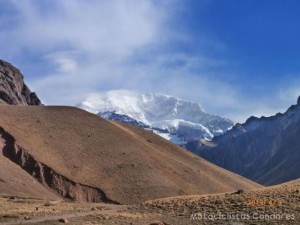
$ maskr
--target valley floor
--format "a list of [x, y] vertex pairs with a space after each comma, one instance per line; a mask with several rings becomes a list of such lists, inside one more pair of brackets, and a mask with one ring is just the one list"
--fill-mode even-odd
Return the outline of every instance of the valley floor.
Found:
[[167, 224], [171, 225], [206, 224], [246, 225], [263, 224], [300, 224], [300, 180], [295, 181], [272, 187], [259, 189], [252, 191], [241, 191], [234, 193], [229, 193], [210, 195], [192, 196], [188, 196], [160, 199], [146, 202], [142, 204], [129, 206], [95, 203], [81, 203], [40, 200], [41, 199], [24, 198], [9, 196], [2, 196], [0, 199], [0, 225], [28, 224], [51, 225], [57, 225], [65, 223], [77, 225], [99, 224], [144, 225], [163, 225]]

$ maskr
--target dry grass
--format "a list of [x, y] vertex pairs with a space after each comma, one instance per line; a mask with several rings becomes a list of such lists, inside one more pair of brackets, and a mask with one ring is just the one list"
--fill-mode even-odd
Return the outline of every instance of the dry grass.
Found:
[[[138, 205], [125, 206], [85, 203], [78, 203], [64, 202], [49, 206], [45, 206], [47, 201], [43, 200], [20, 198], [13, 199], [1, 197], [0, 202], [5, 208], [0, 209], [0, 225], [9, 224], [17, 224], [17, 222], [40, 225], [49, 224], [56, 225], [60, 224], [59, 219], [67, 217], [71, 225], [105, 224], [110, 225], [114, 224], [131, 225], [163, 225], [167, 224], [172, 225], [209, 224], [228, 225], [274, 225], [296, 225], [300, 224], [300, 180], [295, 181], [272, 187], [259, 189], [240, 193], [229, 193], [206, 195], [186, 196], [167, 198], [149, 201]], [[270, 215], [274, 214], [283, 215], [293, 215], [295, 219], [289, 220], [285, 218], [279, 219], [258, 219], [240, 220], [232, 218], [227, 220], [205, 220], [203, 215], [216, 215], [220, 214], [227, 215], [249, 215], [254, 216], [256, 212], [259, 215]], [[273, 200], [277, 203], [273, 205], [268, 204], [258, 205], [259, 201], [253, 205], [248, 204], [254, 200]], [[190, 219], [193, 213], [198, 215], [202, 215], [204, 219]], [[282, 205], [278, 204], [278, 200], [282, 201]], [[25, 221], [26, 216], [29, 220]]]
[[[170, 215], [165, 217], [165, 221], [169, 221], [171, 215], [177, 218], [181, 218], [183, 223], [177, 223], [180, 224], [190, 224], [187, 222], [201, 224], [258, 224], [300, 224], [300, 179], [285, 184], [249, 191], [244, 191], [241, 193], [228, 193], [211, 195], [197, 196], [187, 196], [161, 199], [147, 202], [137, 208], [138, 211], [145, 211], [154, 213], [158, 213], [162, 215]], [[209, 218], [214, 215], [219, 215], [217, 214], [243, 216], [250, 215], [249, 219], [241, 219], [235, 219], [232, 217], [227, 220], [214, 219], [206, 219], [203, 217]], [[280, 219], [268, 219], [266, 216], [274, 214], [284, 216]], [[260, 216], [264, 216], [264, 219], [255, 219]], [[194, 220], [191, 220], [191, 215], [195, 214]], [[198, 217], [197, 215], [202, 215]]]

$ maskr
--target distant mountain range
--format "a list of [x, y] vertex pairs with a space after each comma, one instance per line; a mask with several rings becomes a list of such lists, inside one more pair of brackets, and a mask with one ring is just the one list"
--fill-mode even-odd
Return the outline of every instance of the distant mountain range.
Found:
[[233, 122], [225, 118], [207, 113], [201, 108], [199, 104], [183, 100], [170, 96], [154, 93], [149, 93], [141, 95], [131, 91], [123, 90], [114, 90], [101, 95], [95, 95], [91, 96], [76, 106], [90, 112], [97, 114], [103, 118], [115, 121], [127, 123], [148, 130], [150, 130], [168, 140], [179, 145], [184, 146], [190, 141], [209, 140], [225, 132], [233, 126]]
[[85, 101], [78, 105], [78, 107], [97, 114], [102, 117], [110, 120], [127, 123], [153, 132], [172, 142], [180, 145], [215, 164], [264, 185], [270, 185], [277, 184], [299, 178], [300, 174], [300, 99], [298, 99], [297, 105], [293, 105], [283, 114], [279, 113], [271, 117], [260, 117], [262, 118], [251, 117], [243, 124], [237, 124], [234, 126], [230, 120], [204, 112], [202, 108], [198, 104], [186, 101], [170, 96], [154, 93], [139, 95], [134, 92], [128, 91], [112, 91], [102, 95], [98, 95], [92, 96]]
[[299, 178], [300, 176], [300, 100], [300, 96], [296, 105], [291, 106], [284, 114], [279, 113], [274, 116], [257, 118], [252, 116], [243, 124], [237, 124], [229, 131], [224, 135], [213, 138], [212, 142], [209, 147], [202, 144], [195, 149], [196, 143], [189, 143], [192, 151], [204, 158], [220, 166], [264, 185], [273, 185]]

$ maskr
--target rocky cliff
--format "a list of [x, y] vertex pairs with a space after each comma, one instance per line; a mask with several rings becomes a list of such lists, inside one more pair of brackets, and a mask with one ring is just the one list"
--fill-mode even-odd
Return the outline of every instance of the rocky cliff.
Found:
[[20, 71], [9, 63], [6, 62], [2, 60], [0, 60], [0, 104], [19, 105], [41, 105], [41, 102], [37, 96], [36, 93], [30, 91], [30, 90], [26, 85], [24, 82], [23, 76]]

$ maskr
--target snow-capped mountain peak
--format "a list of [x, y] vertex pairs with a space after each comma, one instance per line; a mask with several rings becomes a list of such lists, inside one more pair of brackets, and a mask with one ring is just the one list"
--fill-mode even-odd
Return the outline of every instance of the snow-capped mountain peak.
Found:
[[81, 103], [76, 106], [92, 113], [96, 114], [100, 112], [115, 112], [119, 114], [123, 114], [149, 125], [149, 121], [145, 118], [145, 114], [142, 108], [142, 97], [135, 92], [127, 90], [114, 90], [104, 93], [95, 93], [90, 95]]
[[175, 97], [156, 93], [147, 93], [142, 95], [132, 91], [124, 90], [115, 90], [104, 93], [91, 95], [84, 101], [76, 106], [90, 112], [95, 113], [107, 119], [115, 120], [121, 122], [131, 123], [133, 125], [140, 124], [144, 124], [142, 127], [149, 129], [165, 138], [182, 145], [187, 141], [204, 139], [211, 140], [215, 135], [219, 135], [228, 130], [233, 125], [232, 121], [205, 112], [199, 104], [187, 101], [185, 101]]
[[186, 120], [193, 121], [197, 120], [199, 116], [201, 116], [204, 112], [199, 104], [186, 101], [170, 96], [160, 94], [156, 93], [148, 93], [143, 95], [142, 96], [143, 102], [143, 106], [148, 118], [151, 120], [165, 119], [169, 120], [174, 119], [181, 119]]

